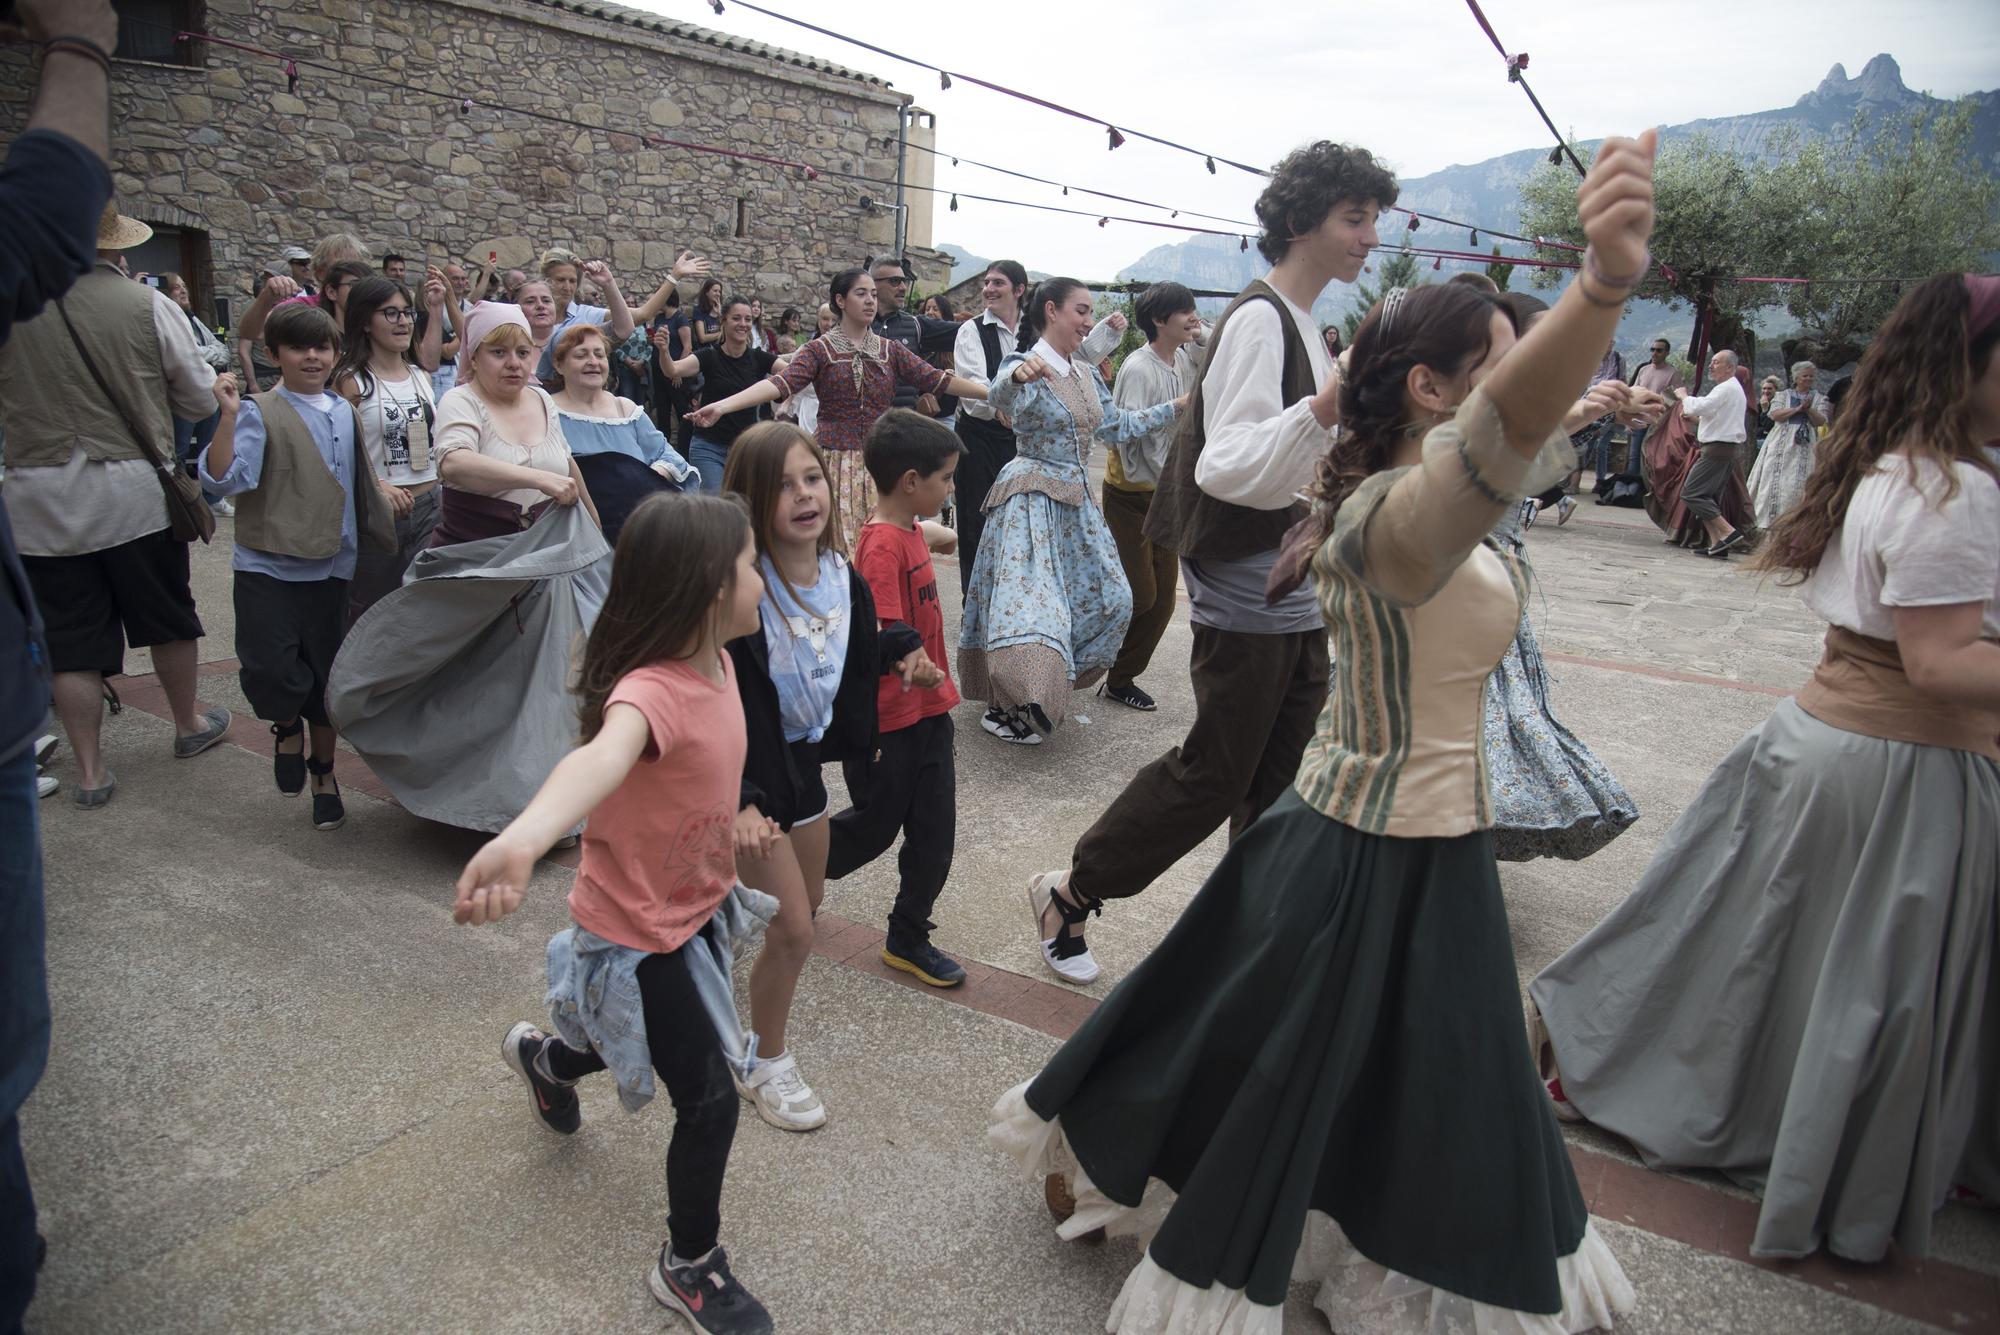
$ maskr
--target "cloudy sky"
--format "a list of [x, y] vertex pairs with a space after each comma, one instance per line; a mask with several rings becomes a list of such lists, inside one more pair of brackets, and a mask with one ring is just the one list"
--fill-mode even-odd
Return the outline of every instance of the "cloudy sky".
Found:
[[[1327, 136], [1367, 145], [1408, 177], [1552, 141], [1462, 0], [1381, 0], [1312, 4], [1289, 0], [1231, 0], [928, 6], [885, 0], [758, 0], [776, 11], [1242, 162], [1268, 165], [1300, 141]], [[1528, 79], [1558, 125], [1582, 138], [1788, 105], [1816, 86], [1837, 61], [1854, 77], [1874, 54], [1893, 54], [1909, 87], [1946, 97], [2000, 86], [2000, 4], [1992, 0], [1752, 0], [1726, 7], [1626, 0], [1481, 0], [1485, 14], [1509, 49], [1529, 53]], [[704, 0], [624, 0], [672, 17], [822, 57], [884, 77], [937, 116], [939, 149], [1046, 177], [1232, 218], [1251, 219], [1258, 179], [1224, 166], [1211, 177], [1199, 159], [1134, 139], [1110, 153], [1102, 130], [960, 82], [943, 92], [933, 75], [728, 3], [718, 17]], [[1036, 268], [1106, 279], [1176, 232], [964, 201], [954, 214], [937, 200], [935, 237], [987, 256], [1011, 255]], [[939, 161], [938, 184], [962, 191], [1148, 216], [1159, 216]]]

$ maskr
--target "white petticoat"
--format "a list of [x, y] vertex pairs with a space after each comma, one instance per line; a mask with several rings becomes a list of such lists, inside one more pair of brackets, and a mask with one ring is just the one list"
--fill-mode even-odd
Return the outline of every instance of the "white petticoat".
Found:
[[[1556, 1261], [1564, 1306], [1558, 1315], [1522, 1312], [1481, 1303], [1394, 1272], [1362, 1256], [1330, 1215], [1311, 1210], [1291, 1276], [1295, 1282], [1318, 1282], [1314, 1304], [1341, 1335], [1566, 1335], [1612, 1327], [1617, 1316], [1633, 1309], [1637, 1296], [1614, 1255], [1589, 1224], [1575, 1252]], [[1174, 1203], [1175, 1193], [1158, 1179], [1150, 1180], [1138, 1207], [1120, 1206], [1097, 1189], [1070, 1151], [1058, 1121], [1045, 1121], [1026, 1104], [1027, 1081], [1004, 1093], [994, 1108], [988, 1137], [1038, 1183], [1051, 1173], [1062, 1173], [1077, 1203], [1074, 1213], [1057, 1228], [1058, 1236], [1070, 1241], [1101, 1227], [1108, 1236], [1134, 1236], [1146, 1248]], [[1127, 1277], [1106, 1321], [1110, 1335], [1282, 1335], [1283, 1307], [1254, 1303], [1241, 1291], [1216, 1285], [1201, 1290], [1171, 1275], [1145, 1254]]]

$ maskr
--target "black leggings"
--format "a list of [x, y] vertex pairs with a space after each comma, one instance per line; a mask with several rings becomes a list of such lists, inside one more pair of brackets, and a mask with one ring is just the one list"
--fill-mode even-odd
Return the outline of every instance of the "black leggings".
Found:
[[[720, 1227], [719, 1206], [724, 1173], [738, 1119], [738, 1100], [718, 1035], [691, 977], [685, 955], [678, 952], [649, 955], [636, 967], [652, 1063], [675, 1108], [675, 1122], [667, 1152], [668, 1234], [673, 1252], [683, 1260], [695, 1260], [717, 1245]], [[547, 1047], [549, 1070], [558, 1079], [568, 1081], [605, 1069], [605, 1062], [593, 1051], [577, 1051], [558, 1039]]]

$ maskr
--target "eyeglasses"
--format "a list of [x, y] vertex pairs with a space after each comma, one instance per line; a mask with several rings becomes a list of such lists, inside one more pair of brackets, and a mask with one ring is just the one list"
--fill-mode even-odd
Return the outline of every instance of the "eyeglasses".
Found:
[[393, 323], [407, 323], [413, 321], [415, 317], [415, 312], [407, 308], [385, 308], [378, 309], [377, 314]]

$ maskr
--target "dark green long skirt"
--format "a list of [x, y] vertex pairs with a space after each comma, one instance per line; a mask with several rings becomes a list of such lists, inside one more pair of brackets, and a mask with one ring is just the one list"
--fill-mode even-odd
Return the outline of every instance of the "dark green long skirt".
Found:
[[1579, 1250], [1589, 1218], [1527, 1045], [1511, 943], [1490, 838], [1483, 832], [1447, 839], [1401, 839], [1362, 833], [1322, 816], [1289, 791], [1236, 843], [1159, 947], [1123, 981], [1026, 1089], [1026, 1105], [1045, 1122], [1058, 1119], [1070, 1151], [1099, 1191], [1121, 1206], [1137, 1207], [1152, 1177], [1178, 1194], [1148, 1251], [1156, 1265], [1197, 1289], [1220, 1283], [1260, 1305], [1282, 1305], [1310, 1209], [1330, 1215], [1365, 1259], [1481, 1304], [1552, 1315], [1564, 1307], [1557, 1262]]

